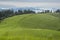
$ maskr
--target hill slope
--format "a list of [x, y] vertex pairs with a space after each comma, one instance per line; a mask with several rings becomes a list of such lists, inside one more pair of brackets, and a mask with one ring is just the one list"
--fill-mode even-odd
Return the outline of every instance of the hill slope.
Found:
[[[20, 15], [8, 18], [5, 19], [5, 21], [4, 19], [2, 23], [0, 23], [0, 39], [3, 40], [60, 40], [60, 31], [55, 31], [59, 29], [60, 29], [60, 23], [58, 18], [51, 15], [45, 14], [23, 14], [25, 15]], [[52, 30], [51, 31], [51, 29], [52, 29]]]
[[[11, 27], [16, 27], [29, 28], [35, 28], [42, 29], [40, 28], [45, 29], [59, 29], [60, 27], [60, 23], [58, 18], [51, 15], [45, 14], [27, 14], [25, 15], [20, 15], [8, 18], [4, 20], [1, 24], [2, 27], [9, 27], [13, 26]], [[5, 26], [3, 26], [3, 25], [4, 25]]]

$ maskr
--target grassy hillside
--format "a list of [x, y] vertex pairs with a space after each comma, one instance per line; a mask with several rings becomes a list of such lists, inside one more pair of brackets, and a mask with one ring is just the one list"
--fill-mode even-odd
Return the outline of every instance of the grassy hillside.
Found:
[[26, 14], [22, 15], [19, 15], [12, 17], [4, 19], [0, 24], [0, 40], [60, 40], [60, 31], [55, 31], [59, 29], [60, 29], [60, 22], [58, 18], [58, 17], [53, 16], [48, 14]]

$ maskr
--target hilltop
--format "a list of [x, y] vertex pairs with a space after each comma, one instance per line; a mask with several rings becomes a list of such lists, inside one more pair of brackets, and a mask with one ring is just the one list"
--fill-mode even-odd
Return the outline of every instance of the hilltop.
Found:
[[42, 29], [40, 28], [45, 29], [43, 28], [50, 29], [59, 29], [60, 25], [59, 26], [60, 23], [58, 19], [59, 18], [48, 14], [22, 14], [24, 15], [19, 15], [12, 17], [7, 18], [0, 24], [2, 24], [8, 27], [9, 26], [13, 26], [14, 28], [14, 26], [26, 28], [33, 28]]
[[59, 29], [60, 29], [60, 25], [59, 18], [48, 14], [22, 14], [24, 15], [19, 15], [7, 18], [3, 20], [0, 24], [0, 40], [60, 40], [60, 31], [56, 31]]

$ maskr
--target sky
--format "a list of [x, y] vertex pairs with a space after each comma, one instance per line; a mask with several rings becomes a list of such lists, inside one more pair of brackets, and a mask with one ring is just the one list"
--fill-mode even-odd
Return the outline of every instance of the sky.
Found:
[[0, 7], [4, 7], [8, 8], [15, 7], [35, 7], [48, 8], [60, 8], [60, 0], [0, 0]]

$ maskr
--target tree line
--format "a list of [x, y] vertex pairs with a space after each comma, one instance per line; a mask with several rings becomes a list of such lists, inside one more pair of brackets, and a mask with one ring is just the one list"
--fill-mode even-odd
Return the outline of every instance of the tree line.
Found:
[[[35, 11], [29, 10], [30, 9], [26, 10], [19, 10], [14, 12], [14, 10], [7, 9], [5, 10], [0, 10], [0, 20], [4, 19], [8, 17], [10, 17], [16, 15], [27, 14], [35, 14]], [[51, 13], [53, 11], [48, 10], [43, 11], [45, 12], [40, 12], [43, 13]], [[60, 13], [60, 9], [58, 9], [54, 12], [56, 13]]]
[[60, 9], [58, 9], [54, 11], [52, 10], [45, 10], [39, 13], [60, 13]]
[[1, 10], [0, 13], [0, 20], [4, 19], [5, 18], [10, 17], [16, 15], [26, 14], [30, 14], [35, 13], [34, 11], [30, 10], [19, 10], [14, 12], [14, 10], [7, 9], [9, 10], [5, 9], [7, 10]]

